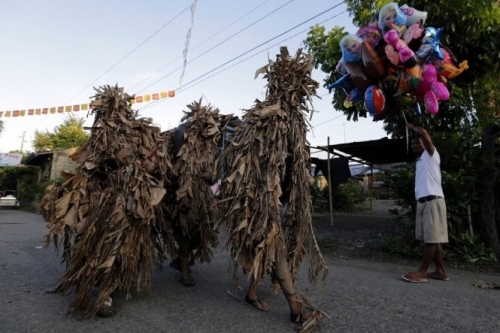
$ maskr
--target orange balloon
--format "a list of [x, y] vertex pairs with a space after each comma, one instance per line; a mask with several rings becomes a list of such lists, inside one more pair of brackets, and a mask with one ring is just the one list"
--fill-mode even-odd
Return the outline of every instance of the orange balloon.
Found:
[[361, 46], [361, 56], [363, 64], [369, 77], [374, 80], [378, 80], [384, 76], [385, 72], [384, 64], [382, 60], [374, 49], [369, 43], [365, 41]]
[[368, 75], [366, 71], [366, 70], [361, 63], [347, 63], [347, 62], [344, 64], [349, 74], [351, 79], [354, 84], [360, 91], [364, 91], [373, 81]]

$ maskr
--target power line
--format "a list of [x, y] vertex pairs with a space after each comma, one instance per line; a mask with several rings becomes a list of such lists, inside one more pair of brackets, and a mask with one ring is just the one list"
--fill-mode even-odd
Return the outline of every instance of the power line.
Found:
[[[286, 6], [296, 0], [291, 0], [279, 7], [262, 17], [230, 36], [214, 46], [199, 55], [188, 62], [188, 64], [192, 63], [193, 62], [214, 49], [219, 46], [251, 27], [264, 19], [278, 11]], [[184, 67], [182, 65], [174, 70], [155, 81], [138, 92], [139, 93], [152, 86], [162, 80], [166, 78], [180, 69]]]
[[[194, 50], [211, 39], [242, 19], [250, 14], [271, 0], [266, 0], [245, 14], [224, 27], [201, 42], [194, 46], [191, 50], [192, 51]], [[135, 84], [128, 89], [132, 90], [135, 87], [139, 85], [150, 78], [157, 73], [158, 73], [172, 64], [183, 57], [182, 56], [181, 54], [180, 56], [176, 58], [151, 74], [146, 77], [139, 82]]]
[[[269, 50], [274, 47], [279, 45], [286, 41], [299, 35], [309, 30], [310, 29], [305, 29], [277, 43], [272, 45], [267, 48], [260, 51], [230, 66], [223, 69], [204, 79], [200, 81], [194, 83], [189, 86], [185, 87], [183, 87], [181, 92], [183, 92], [188, 89], [201, 83], [217, 75], [238, 65], [264, 52]], [[342, 14], [346, 12], [347, 11], [343, 11], [343, 12], [337, 14], [323, 21], [317, 24], [321, 24], [341, 15]], [[329, 94], [330, 93], [326, 93], [326, 94], [319, 96], [318, 97], [318, 98], [323, 97]]]
[[[280, 34], [258, 45], [243, 53], [232, 59], [205, 73], [185, 84], [185, 85], [189, 85], [189, 84], [194, 82], [222, 67], [238, 59], [256, 49], [278, 38], [302, 25], [303, 25], [316, 18], [336, 8], [345, 2], [345, 0], [340, 3], [304, 21], [300, 23]], [[176, 91], [180, 90], [180, 88], [177, 88]]]
[[177, 18], [183, 14], [185, 12], [192, 6], [190, 5], [189, 5], [166, 23], [152, 34], [144, 40], [128, 53], [115, 63], [97, 78], [87, 85], [81, 90], [67, 101], [63, 104], [65, 105], [69, 103], [69, 102], [79, 95], [89, 87], [95, 82], [101, 78], [106, 74], [109, 72], [129, 56], [153, 37], [162, 30], [170, 24]]
[[[345, 3], [345, 0], [332, 7], [331, 7], [324, 11], [293, 27], [278, 35], [256, 46], [234, 58], [224, 63], [192, 80], [185, 84], [185, 86], [189, 86], [183, 90], [191, 87], [195, 85], [194, 82], [200, 79], [222, 67], [236, 60], [254, 50], [266, 44], [287, 33], [295, 29], [300, 26], [305, 24], [314, 19], [332, 10]], [[158, 100], [138, 110], [143, 111], [159, 103], [163, 102], [163, 100]], [[324, 22], [346, 12], [344, 11], [337, 14], [322, 22]], [[258, 53], [237, 63], [238, 64], [243, 62], [258, 54]], [[223, 70], [211, 76], [212, 77], [224, 71]], [[299, 34], [309, 30], [307, 29], [299, 33]], [[180, 90], [180, 88], [176, 88], [176, 92]], [[162, 78], [154, 83], [156, 83], [162, 79]], [[235, 65], [228, 68], [234, 67]], [[199, 83], [204, 81], [204, 80]]]
[[343, 113], [342, 115], [340, 115], [336, 117], [330, 119], [314, 126], [311, 126], [313, 129], [318, 127], [329, 122], [339, 118], [345, 116]]
[[[72, 100], [79, 95], [95, 82], [104, 76], [134, 52], [140, 47], [148, 41], [154, 36], [170, 24], [177, 18], [189, 9], [192, 5], [189, 5], [167, 22], [165, 24], [144, 40], [128, 53], [114, 64], [108, 69], [98, 77], [82, 89], [63, 104], [66, 105]], [[28, 129], [30, 132], [34, 127], [38, 126], [46, 120], [47, 118]], [[71, 115], [74, 113], [72, 112], [69, 114]]]

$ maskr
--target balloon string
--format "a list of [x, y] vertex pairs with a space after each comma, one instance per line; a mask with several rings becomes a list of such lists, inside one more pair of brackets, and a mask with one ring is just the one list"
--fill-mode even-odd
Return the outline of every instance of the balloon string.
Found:
[[[409, 131], [407, 126], [405, 126], [406, 134], [406, 144], [407, 156], [409, 153]], [[408, 124], [404, 111], [404, 109], [402, 109], [402, 114], [406, 125]]]

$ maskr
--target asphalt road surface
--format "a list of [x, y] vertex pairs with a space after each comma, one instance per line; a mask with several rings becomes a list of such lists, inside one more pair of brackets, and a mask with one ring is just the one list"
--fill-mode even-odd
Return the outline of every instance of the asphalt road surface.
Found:
[[[126, 301], [124, 293], [119, 293], [114, 302], [118, 313], [110, 318], [81, 319], [81, 314], [65, 316], [74, 295], [63, 296], [59, 293], [47, 293], [64, 271], [64, 267], [53, 247], [43, 249], [43, 237], [46, 233], [45, 223], [40, 215], [14, 210], [0, 210], [0, 332], [71, 332], [276, 332], [294, 332], [295, 328], [289, 322], [288, 306], [282, 294], [274, 295], [269, 290], [270, 279], [266, 279], [260, 289], [261, 297], [270, 303], [271, 309], [266, 313], [258, 311], [243, 301], [244, 292], [238, 289], [227, 272], [228, 265], [227, 254], [218, 248], [212, 263], [193, 266], [193, 275], [198, 285], [184, 288], [178, 281], [179, 273], [165, 264], [162, 270], [153, 273], [153, 289], [151, 293], [132, 293], [132, 300]], [[500, 284], [500, 276], [496, 275], [455, 270], [450, 272], [450, 282], [431, 280], [427, 283], [411, 284], [403, 281], [400, 277], [403, 272], [414, 269], [396, 264], [326, 258], [330, 272], [326, 287], [321, 284], [311, 288], [305, 278], [306, 266], [299, 281], [302, 291], [330, 317], [323, 318], [316, 329], [320, 332], [500, 332], [500, 290], [475, 288], [472, 283], [479, 280]], [[242, 276], [241, 281], [246, 288], [246, 277]]]

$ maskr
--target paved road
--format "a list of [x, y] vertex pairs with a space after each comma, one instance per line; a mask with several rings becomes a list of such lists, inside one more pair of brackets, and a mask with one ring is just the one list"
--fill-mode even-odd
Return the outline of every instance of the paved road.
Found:
[[[243, 292], [236, 288], [227, 273], [227, 257], [224, 252], [218, 251], [212, 263], [193, 267], [193, 274], [198, 284], [191, 288], [182, 287], [178, 281], [178, 272], [165, 265], [164, 269], [154, 273], [152, 294], [134, 293], [130, 301], [125, 301], [124, 294], [119, 294], [115, 303], [119, 312], [111, 318], [96, 318], [83, 320], [77, 315], [64, 316], [73, 296], [46, 292], [63, 273], [64, 269], [52, 246], [47, 250], [41, 248], [46, 231], [45, 224], [39, 215], [14, 210], [0, 210], [0, 332], [170, 332], [293, 332], [294, 328], [288, 323], [287, 305], [282, 295], [271, 295], [267, 281], [261, 288], [261, 295], [272, 305], [268, 313], [258, 312], [243, 301]], [[481, 290], [470, 284], [477, 280], [500, 283], [499, 275], [475, 274], [470, 272], [452, 271], [450, 282], [432, 281], [426, 284], [409, 284], [400, 279], [401, 273], [414, 268], [397, 265], [327, 258], [330, 271], [327, 287], [309, 287], [301, 276], [301, 285], [307, 296], [331, 316], [321, 320], [318, 332], [500, 332], [500, 292], [496, 290]]]

